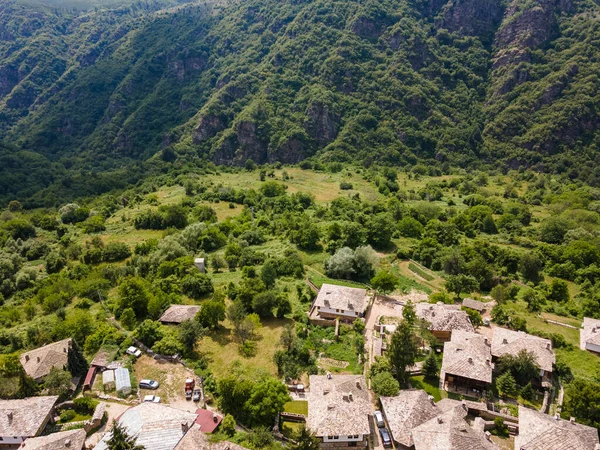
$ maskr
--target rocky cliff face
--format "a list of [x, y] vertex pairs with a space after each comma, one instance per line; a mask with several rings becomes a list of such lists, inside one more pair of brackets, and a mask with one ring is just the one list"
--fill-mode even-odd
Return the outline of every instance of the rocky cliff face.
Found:
[[479, 36], [487, 40], [491, 36], [502, 19], [504, 9], [501, 0], [450, 0], [442, 9], [438, 19], [436, 19], [436, 27], [471, 36]]

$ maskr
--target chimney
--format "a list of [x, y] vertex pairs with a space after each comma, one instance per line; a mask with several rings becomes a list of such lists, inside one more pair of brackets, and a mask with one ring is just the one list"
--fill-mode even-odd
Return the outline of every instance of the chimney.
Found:
[[468, 408], [465, 400], [462, 400], [461, 403], [461, 405], [465, 411], [468, 411]]
[[29, 362], [30, 358], [29, 355], [25, 355], [25, 361], [28, 362]]
[[443, 422], [443, 420], [441, 416], [438, 416], [437, 419], [438, 424], [442, 424]]
[[327, 375], [327, 379], [332, 379], [332, 377], [331, 372], [327, 372], [326, 377]]
[[38, 364], [41, 360], [41, 359], [38, 355], [37, 360]]
[[64, 441], [64, 446], [68, 448], [69, 447], [71, 446], [71, 441], [72, 440], [68, 439]]
[[65, 346], [63, 349], [64, 354], [65, 353], [67, 353], [67, 349]]
[[472, 364], [473, 362], [473, 361], [472, 357], [468, 357], [468, 362]]
[[183, 433], [185, 434], [189, 430], [189, 426], [187, 422], [181, 422], [181, 428]]
[[575, 417], [570, 417], [570, 422], [571, 424], [575, 424]]
[[356, 383], [356, 387], [359, 389], [361, 389], [361, 385], [359, 380], [357, 380]]
[[353, 395], [351, 391], [350, 393], [349, 391], [348, 396], [349, 401], [353, 401]]
[[323, 391], [323, 395], [327, 395], [330, 391], [329, 388], [324, 388]]
[[489, 340], [486, 336], [484, 339], [484, 341], [485, 345], [489, 345]]
[[488, 431], [486, 431], [485, 434], [486, 439], [491, 442], [491, 433]]
[[430, 403], [431, 403], [434, 407], [435, 405], [434, 397], [432, 395], [428, 395], [428, 399]]
[[486, 365], [488, 365], [489, 367], [490, 363], [490, 359], [488, 359], [490, 358], [486, 359]]
[[216, 423], [218, 422], [218, 417], [214, 412], [213, 414], [213, 422]]
[[547, 342], [546, 344], [546, 348], [547, 350], [551, 350], [551, 342]]
[[554, 416], [554, 420], [558, 421], [560, 418], [559, 414], [557, 412]]
[[502, 343], [505, 345], [508, 344], [508, 343], [507, 339], [503, 339]]
[[13, 416], [13, 411], [8, 411], [7, 416], [9, 422], [12, 422]]

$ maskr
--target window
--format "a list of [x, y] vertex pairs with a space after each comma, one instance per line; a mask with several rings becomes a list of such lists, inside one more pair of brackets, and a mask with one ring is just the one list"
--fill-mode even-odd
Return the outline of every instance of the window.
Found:
[[329, 440], [333, 440], [333, 436], [329, 436], [327, 437]]
[[339, 439], [339, 435], [338, 437], [337, 435], [333, 437], [334, 440]]

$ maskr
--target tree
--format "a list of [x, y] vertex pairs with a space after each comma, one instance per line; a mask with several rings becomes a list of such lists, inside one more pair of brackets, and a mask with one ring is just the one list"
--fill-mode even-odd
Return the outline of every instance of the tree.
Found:
[[22, 206], [20, 202], [16, 200], [12, 200], [14, 201], [10, 201], [8, 205], [8, 210], [11, 212], [18, 212], [22, 210]]
[[219, 328], [219, 322], [225, 320], [226, 314], [226, 308], [224, 303], [220, 301], [210, 300], [211, 301], [206, 301], [202, 304], [201, 308], [196, 317], [196, 319], [202, 326], [213, 330]]
[[134, 337], [149, 347], [152, 347], [158, 340], [162, 339], [163, 335], [161, 328], [161, 324], [159, 322], [146, 319], [135, 329], [133, 333]]
[[540, 272], [542, 267], [542, 263], [539, 257], [533, 253], [527, 252], [521, 256], [519, 264], [519, 270], [521, 274], [526, 281], [530, 281], [534, 283], [538, 283], [541, 279]]
[[494, 434], [498, 436], [504, 437], [508, 437], [509, 434], [508, 429], [504, 422], [504, 418], [502, 417], [495, 417], [494, 422]]
[[423, 373], [426, 378], [433, 379], [438, 376], [438, 363], [434, 353], [430, 352], [426, 359], [424, 360], [423, 367]]
[[111, 435], [106, 444], [108, 450], [145, 450], [145, 447], [141, 445], [137, 445], [136, 442], [137, 438], [134, 436], [129, 436], [126, 431], [125, 427], [121, 425], [115, 420], [111, 431]]
[[274, 259], [269, 259], [264, 264], [261, 269], [260, 276], [267, 289], [271, 289], [275, 284], [277, 277], [277, 263]]
[[404, 216], [398, 223], [398, 230], [400, 235], [404, 237], [417, 238], [417, 239], [421, 237], [424, 229], [423, 225], [417, 220], [409, 216]]
[[127, 308], [131, 308], [135, 313], [137, 319], [142, 319], [146, 317], [148, 310], [148, 304], [150, 299], [150, 295], [147, 291], [143, 280], [137, 277], [131, 277], [124, 280], [119, 287], [119, 297], [118, 304], [121, 311]]
[[509, 354], [504, 355], [499, 358], [497, 362], [496, 367], [500, 373], [510, 372], [518, 386], [524, 386], [533, 379], [539, 378], [539, 369], [535, 354], [532, 352], [522, 349], [516, 356]]
[[337, 250], [335, 254], [325, 262], [325, 269], [327, 276], [334, 278], [351, 279], [355, 272], [354, 265], [354, 251], [346, 246]]
[[461, 308], [466, 312], [474, 328], [477, 328], [483, 325], [483, 319], [481, 314], [476, 310], [466, 307]]
[[477, 281], [473, 276], [461, 274], [456, 275], [448, 275], [446, 279], [446, 283], [445, 285], [447, 290], [456, 294], [456, 297], [459, 299], [461, 292], [470, 293], [478, 289], [479, 285]]
[[170, 335], [166, 335], [152, 346], [152, 350], [159, 354], [171, 356], [180, 354], [184, 349], [181, 341], [176, 336]]
[[205, 274], [197, 273], [193, 273], [193, 274], [185, 276], [182, 281], [181, 284], [184, 294], [195, 300], [199, 300], [206, 295], [210, 294], [215, 291], [211, 279]]
[[256, 314], [249, 314], [244, 318], [236, 329], [236, 334], [243, 346], [247, 340], [254, 338], [256, 330], [262, 327], [259, 316]]
[[292, 450], [321, 450], [321, 444], [320, 439], [305, 426], [301, 427], [299, 432], [292, 436], [295, 442], [288, 447]]
[[565, 395], [565, 402], [563, 407], [563, 411], [566, 416], [576, 417], [579, 422], [596, 428], [600, 428], [600, 383], [596, 381], [591, 381], [578, 378], [567, 385]]
[[249, 397], [246, 402], [245, 407], [250, 417], [249, 424], [252, 426], [262, 426], [271, 427], [275, 419], [283, 409], [284, 404], [291, 400], [286, 386], [278, 380], [270, 377], [268, 377], [255, 384]]
[[553, 216], [546, 219], [541, 223], [540, 230], [540, 238], [543, 242], [555, 244], [562, 243], [565, 235], [569, 228], [569, 224], [564, 218]]
[[66, 260], [59, 252], [53, 251], [46, 256], [45, 262], [46, 270], [48, 274], [59, 273], [66, 264]]
[[376, 291], [381, 292], [385, 295], [386, 294], [392, 292], [396, 289], [399, 284], [399, 281], [397, 277], [389, 271], [385, 270], [382, 270], [375, 275], [371, 280], [371, 285]]
[[212, 267], [216, 273], [220, 273], [220, 269], [227, 267], [227, 264], [224, 258], [220, 255], [218, 254], [214, 254], [216, 255], [213, 255], [210, 261]]
[[417, 341], [412, 329], [410, 322], [405, 319], [400, 322], [392, 337], [389, 352], [389, 358], [391, 367], [396, 378], [402, 385], [407, 385], [409, 378], [408, 367], [413, 366], [417, 356]]
[[394, 223], [389, 214], [385, 213], [378, 213], [380, 214], [372, 215], [366, 225], [367, 233], [367, 240], [369, 244], [378, 249], [384, 249], [390, 246], [391, 238], [393, 233]]
[[549, 290], [547, 297], [550, 300], [561, 302], [566, 302], [570, 300], [570, 296], [567, 283], [563, 280], [559, 279], [553, 279], [551, 284]]
[[[179, 340], [182, 344], [185, 352], [188, 356], [193, 353], [197, 342], [203, 335], [203, 331], [199, 324], [192, 320], [186, 320], [179, 324], [178, 329], [178, 334]], [[224, 316], [224, 306], [223, 308], [223, 318]]]
[[272, 310], [276, 306], [277, 302], [277, 296], [275, 292], [271, 291], [267, 291], [256, 294], [252, 302], [252, 310], [256, 313], [263, 318], [268, 318], [273, 316]]
[[372, 388], [375, 393], [380, 396], [394, 396], [398, 394], [400, 387], [399, 383], [393, 376], [390, 372], [385, 371], [377, 374], [372, 378]]
[[500, 396], [503, 397], [515, 397], [517, 393], [517, 386], [514, 378], [510, 372], [506, 372], [498, 377], [496, 382], [496, 386]]
[[125, 329], [130, 330], [134, 329], [137, 323], [136, 316], [135, 318], [135, 313], [132, 308], [127, 308], [121, 313], [120, 320], [120, 321], [122, 325]]
[[230, 414], [226, 414], [221, 423], [220, 427], [220, 431], [224, 434], [229, 437], [233, 437], [235, 434], [235, 429], [236, 425], [235, 418]]
[[49, 395], [56, 395], [61, 398], [65, 398], [71, 388], [71, 381], [72, 377], [71, 373], [65, 370], [61, 369], [57, 367], [53, 367], [49, 373], [44, 380], [44, 386], [48, 391]]

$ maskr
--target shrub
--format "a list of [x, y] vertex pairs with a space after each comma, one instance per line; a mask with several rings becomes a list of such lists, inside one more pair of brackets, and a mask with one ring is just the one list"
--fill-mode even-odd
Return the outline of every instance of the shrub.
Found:
[[349, 182], [344, 181], [340, 183], [340, 186], [339, 186], [341, 190], [352, 190], [353, 188], [353, 184]]

